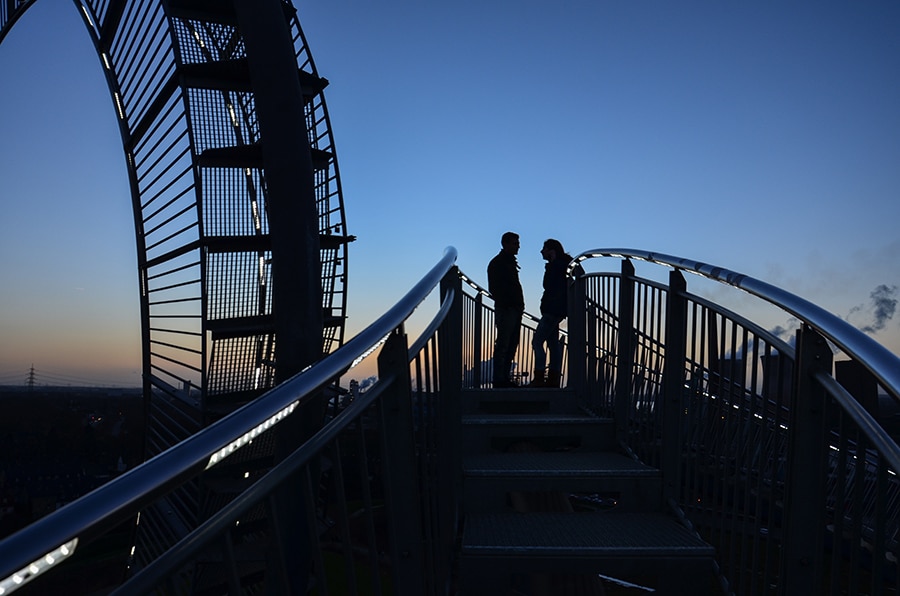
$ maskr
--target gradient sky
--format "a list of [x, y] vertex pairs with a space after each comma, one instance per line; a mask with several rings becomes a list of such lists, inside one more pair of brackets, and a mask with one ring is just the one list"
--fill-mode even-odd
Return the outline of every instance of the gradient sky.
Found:
[[[440, 257], [445, 246], [457, 247], [461, 270], [486, 286], [485, 268], [507, 229], [521, 234], [521, 273], [528, 311], [537, 312], [543, 263], [538, 252], [545, 237], [557, 237], [571, 254], [598, 247], [640, 248], [711, 263], [767, 281], [816, 303], [860, 327], [874, 327], [872, 336], [900, 355], [900, 316], [876, 318], [870, 294], [882, 285], [882, 305], [895, 305], [900, 279], [900, 3], [893, 1], [833, 2], [505, 1], [412, 1], [331, 0], [296, 4], [319, 73], [331, 82], [325, 93], [336, 139], [349, 231], [358, 237], [349, 255], [349, 333], [359, 331], [403, 295]], [[139, 384], [140, 355], [136, 258], [131, 209], [115, 118], [98, 62], [72, 3], [41, 0], [0, 45], [0, 203], [0, 384], [23, 381], [32, 362], [39, 374], [104, 383]], [[690, 276], [689, 288], [749, 312], [756, 309], [750, 297]], [[788, 325], [785, 316], [765, 314], [764, 325]]]

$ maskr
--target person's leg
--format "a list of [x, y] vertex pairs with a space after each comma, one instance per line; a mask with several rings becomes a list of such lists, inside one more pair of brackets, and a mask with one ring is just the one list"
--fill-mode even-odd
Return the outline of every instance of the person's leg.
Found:
[[508, 352], [505, 355], [507, 378], [510, 384], [514, 384], [511, 374], [511, 366], [514, 361], [519, 344], [521, 329], [521, 325], [522, 313], [517, 311], [512, 311], [509, 320]]
[[547, 344], [547, 349], [549, 353], [549, 364], [546, 377], [545, 386], [550, 387], [559, 387], [562, 364], [562, 344], [559, 333], [559, 325], [561, 321], [561, 317], [544, 317], [548, 320], [545, 329], [545, 340]]
[[532, 346], [534, 354], [535, 382], [543, 380], [545, 373], [547, 354], [543, 345], [547, 341], [548, 323], [547, 317], [542, 316], [535, 330], [532, 341]]
[[505, 344], [505, 340], [500, 328], [498, 326], [497, 331], [497, 337], [495, 343], [493, 361], [492, 382], [495, 387], [501, 386], [505, 380], [504, 371], [509, 369], [509, 361], [506, 360], [505, 355], [508, 350]]
[[506, 309], [496, 309], [495, 316], [496, 336], [493, 363], [493, 383], [495, 387], [509, 385], [509, 374], [512, 356], [515, 352], [518, 340], [518, 333], [517, 314], [514, 310]]
[[560, 340], [559, 326], [562, 318], [556, 317], [547, 317], [548, 320], [547, 325], [546, 338], [549, 354], [549, 370], [558, 374], [561, 372], [562, 362], [562, 343]]

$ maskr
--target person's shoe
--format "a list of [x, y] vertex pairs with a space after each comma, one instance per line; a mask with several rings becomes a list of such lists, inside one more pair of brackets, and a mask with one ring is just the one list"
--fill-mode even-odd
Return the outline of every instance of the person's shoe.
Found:
[[525, 387], [532, 388], [537, 388], [546, 387], [545, 375], [543, 370], [538, 371], [536, 370], [534, 375], [534, 379]]
[[560, 372], [551, 370], [548, 373], [546, 381], [544, 386], [547, 387], [560, 388]]

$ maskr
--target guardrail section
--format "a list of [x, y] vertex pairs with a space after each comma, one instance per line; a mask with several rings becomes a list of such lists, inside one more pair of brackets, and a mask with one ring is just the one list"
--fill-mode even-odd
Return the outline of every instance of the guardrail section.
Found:
[[[665, 497], [686, 522], [716, 548], [722, 584], [728, 594], [805, 593], [828, 594], [891, 593], [900, 583], [897, 559], [900, 552], [900, 447], [841, 383], [851, 386], [849, 372], [898, 401], [900, 361], [862, 333], [811, 304], [757, 280], [719, 268], [659, 254], [623, 249], [600, 249], [580, 254], [577, 261], [603, 257], [623, 258], [620, 272], [590, 274], [572, 284], [573, 315], [570, 324], [570, 378], [584, 380], [579, 392], [586, 407], [616, 418], [618, 435], [624, 449], [663, 472]], [[721, 306], [689, 293], [682, 271], [693, 272], [749, 292], [796, 317], [802, 324], [791, 346], [756, 324]], [[640, 260], [672, 268], [667, 285], [636, 277], [632, 260]], [[838, 349], [846, 360], [833, 361]]]

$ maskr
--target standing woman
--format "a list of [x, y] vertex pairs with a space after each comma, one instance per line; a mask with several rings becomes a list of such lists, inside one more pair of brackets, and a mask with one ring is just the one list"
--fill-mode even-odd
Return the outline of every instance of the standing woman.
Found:
[[[560, 387], [562, 361], [562, 344], [559, 333], [559, 325], [567, 316], [567, 284], [566, 271], [572, 258], [564, 249], [560, 241], [551, 238], [545, 241], [541, 250], [542, 257], [547, 261], [543, 278], [543, 293], [540, 305], [541, 317], [534, 334], [532, 342], [535, 358], [534, 380], [528, 385], [532, 387]], [[547, 368], [547, 352], [549, 352], [549, 367]], [[583, 271], [578, 265], [576, 272]]]

